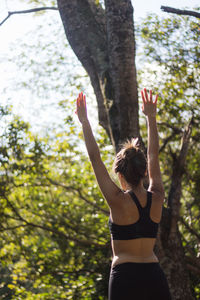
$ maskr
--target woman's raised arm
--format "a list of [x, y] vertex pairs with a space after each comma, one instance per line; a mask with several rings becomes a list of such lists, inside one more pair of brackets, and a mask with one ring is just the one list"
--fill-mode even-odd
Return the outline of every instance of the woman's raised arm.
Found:
[[152, 96], [152, 92], [150, 89], [149, 95], [146, 89], [145, 89], [141, 92], [142, 96], [143, 103], [142, 110], [144, 114], [145, 114], [147, 119], [148, 135], [148, 146], [147, 157], [148, 161], [149, 183], [149, 190], [153, 192], [157, 193], [160, 198], [164, 199], [164, 190], [161, 175], [159, 161], [159, 140], [156, 119], [156, 111], [158, 95], [156, 95], [154, 101]]
[[76, 112], [78, 116], [80, 122], [81, 122], [86, 146], [89, 157], [92, 164], [97, 181], [100, 188], [107, 202], [110, 207], [120, 205], [120, 201], [118, 201], [118, 195], [121, 191], [119, 187], [114, 183], [110, 177], [104, 164], [101, 158], [99, 149], [93, 134], [87, 115], [86, 98], [81, 92], [77, 99], [77, 110]]

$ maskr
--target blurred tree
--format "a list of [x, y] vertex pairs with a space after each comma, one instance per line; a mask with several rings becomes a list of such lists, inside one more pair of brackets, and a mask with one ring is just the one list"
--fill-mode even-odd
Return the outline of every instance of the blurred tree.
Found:
[[[163, 143], [160, 150], [165, 183], [168, 199], [167, 205], [164, 209], [157, 246], [157, 252], [169, 282], [174, 299], [193, 299], [189, 274], [193, 281], [193, 295], [198, 294], [199, 290], [199, 283], [197, 279], [199, 262], [198, 255], [199, 229], [193, 216], [199, 216], [199, 207], [197, 183], [199, 179], [198, 153], [199, 145], [199, 91], [198, 72], [199, 68], [198, 25], [188, 20], [185, 24], [181, 19], [157, 20], [151, 17], [143, 25], [141, 29], [146, 55], [150, 59], [151, 67], [150, 73], [145, 72], [145, 80], [148, 73], [148, 85], [155, 77], [157, 81], [157, 90], [164, 96], [159, 108], [160, 130]], [[140, 136], [139, 125], [137, 87], [135, 60], [135, 45], [133, 17], [133, 9], [130, 0], [121, 0], [117, 2], [113, 0], [100, 1], [90, 0], [84, 0], [70, 1], [58, 0], [58, 7], [69, 43], [89, 75], [97, 99], [100, 124], [104, 127], [116, 151], [123, 139], [134, 136]], [[38, 175], [44, 174], [44, 183], [49, 182], [50, 197], [39, 196], [42, 192], [35, 187], [28, 193], [27, 202], [37, 190], [36, 197], [31, 205], [36, 205], [36, 211], [24, 219], [6, 195], [6, 193], [13, 197], [7, 181], [2, 185], [5, 190], [3, 194], [8, 208], [8, 214], [11, 210], [16, 220], [23, 223], [28, 230], [39, 229], [32, 244], [33, 248], [40, 236], [39, 231], [43, 229], [52, 234], [65, 235], [74, 243], [78, 243], [77, 256], [73, 257], [77, 251], [70, 252], [71, 258], [71, 265], [81, 266], [80, 257], [86, 256], [83, 266], [87, 266], [86, 262], [98, 261], [97, 268], [105, 266], [101, 274], [106, 274], [103, 280], [96, 277], [98, 272], [94, 270], [95, 282], [90, 275], [86, 279], [87, 271], [79, 277], [73, 277], [77, 273], [72, 272], [72, 279], [64, 287], [69, 289], [69, 297], [86, 299], [94, 293], [94, 299], [105, 297], [106, 293], [99, 290], [98, 282], [107, 282], [109, 270], [107, 262], [109, 258], [106, 240], [106, 235], [104, 235], [102, 251], [90, 252], [94, 247], [101, 248], [95, 239], [95, 233], [102, 229], [98, 225], [92, 233], [92, 211], [87, 214], [86, 209], [94, 206], [97, 192], [88, 193], [88, 186], [82, 199], [78, 184], [84, 178], [79, 174], [81, 158], [77, 165], [72, 161], [66, 166], [65, 154], [62, 153], [60, 162], [54, 155], [53, 160], [45, 158], [49, 150], [42, 151], [41, 143], [34, 141], [35, 148], [39, 147], [39, 161], [34, 168], [36, 172], [26, 179], [22, 177], [22, 185], [24, 189], [24, 182], [37, 182]], [[64, 204], [73, 196], [74, 204], [66, 209], [66, 216], [59, 215], [59, 207], [53, 212], [46, 215], [45, 224], [35, 226], [34, 220], [39, 220], [37, 198], [43, 206], [46, 200], [45, 213], [54, 208], [49, 199], [57, 199], [56, 190], [65, 190]], [[20, 160], [20, 155], [26, 155], [26, 150], [20, 144], [16, 144], [16, 135], [13, 130], [22, 123], [17, 123], [10, 132], [14, 145], [12, 149], [14, 158]], [[48, 284], [55, 286], [56, 275], [51, 273], [55, 268], [55, 264], [47, 272], [45, 287], [48, 294]], [[88, 228], [82, 232], [79, 227], [68, 224], [63, 225], [66, 221], [75, 219], [80, 222], [81, 218], [87, 221], [84, 225]], [[18, 162], [15, 170], [13, 165], [9, 174], [16, 172], [18, 178], [23, 169], [31, 170], [30, 166], [25, 168], [22, 162]], [[70, 170], [70, 177], [59, 178], [59, 170], [64, 162], [63, 170]], [[81, 210], [77, 209], [80, 199], [90, 201], [90, 205]], [[59, 249], [66, 246], [71, 251], [73, 244], [61, 243], [59, 238]], [[83, 245], [91, 248], [83, 253], [79, 251]], [[85, 164], [84, 173], [85, 177], [88, 167], [87, 162], [83, 160]], [[190, 44], [186, 46], [184, 42], [190, 36]], [[184, 40], [179, 44], [180, 30]], [[9, 179], [9, 184], [14, 184], [16, 179]], [[188, 247], [187, 240], [192, 241], [192, 246]], [[18, 198], [13, 198], [14, 203], [19, 203]], [[42, 281], [37, 286], [41, 292]], [[70, 186], [65, 187], [65, 182], [71, 182]], [[9, 215], [5, 215], [5, 222], [9, 220]], [[102, 220], [98, 214], [98, 223]], [[56, 174], [50, 170], [58, 170]], [[192, 211], [188, 218], [188, 210]], [[59, 206], [62, 193], [59, 196]], [[24, 282], [18, 278], [18, 283]], [[71, 192], [75, 189], [78, 194]], [[66, 297], [65, 291], [61, 296]], [[37, 5], [43, 1], [36, 1]], [[74, 234], [78, 232], [78, 239]], [[28, 287], [24, 287], [24, 294]], [[69, 149], [74, 152], [74, 147]], [[106, 222], [104, 217], [101, 222]], [[87, 178], [87, 184], [91, 181]], [[81, 188], [87, 187], [81, 184]], [[71, 215], [75, 211], [77, 215]], [[98, 258], [94, 260], [96, 253]], [[57, 263], [61, 261], [59, 256]], [[100, 266], [100, 258], [103, 262]], [[6, 172], [5, 181], [8, 176]]]

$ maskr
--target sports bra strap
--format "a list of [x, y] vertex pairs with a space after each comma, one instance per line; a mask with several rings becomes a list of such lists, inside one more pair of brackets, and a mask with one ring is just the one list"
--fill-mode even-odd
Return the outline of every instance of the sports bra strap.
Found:
[[142, 206], [141, 206], [139, 201], [137, 197], [136, 196], [133, 191], [131, 191], [127, 192], [131, 195], [131, 197], [136, 205], [138, 209], [139, 212], [141, 212], [142, 208]]
[[137, 197], [134, 193], [133, 191], [129, 191], [128, 193], [130, 194], [132, 198], [138, 209], [139, 213], [143, 213], [144, 211], [144, 210], [148, 212], [150, 211], [152, 200], [152, 193], [147, 191], [147, 202], [145, 206], [146, 207], [142, 207]]
[[149, 212], [151, 207], [152, 201], [152, 193], [148, 191], [147, 192], [147, 199], [146, 210], [147, 208]]

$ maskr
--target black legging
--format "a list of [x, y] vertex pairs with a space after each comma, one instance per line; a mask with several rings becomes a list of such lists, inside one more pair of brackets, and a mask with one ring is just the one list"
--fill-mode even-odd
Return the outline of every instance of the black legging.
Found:
[[109, 300], [171, 300], [171, 298], [167, 281], [163, 271], [158, 263], [133, 263], [123, 263], [115, 266], [111, 269], [109, 283]]

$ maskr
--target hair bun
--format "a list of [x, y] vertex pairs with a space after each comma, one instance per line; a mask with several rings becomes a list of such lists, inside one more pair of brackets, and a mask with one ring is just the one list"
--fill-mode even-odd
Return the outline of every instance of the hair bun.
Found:
[[115, 160], [114, 165], [114, 169], [115, 173], [120, 173], [125, 176], [126, 181], [134, 186], [137, 186], [142, 178], [146, 177], [145, 176], [147, 165], [146, 159], [143, 152], [139, 147], [139, 139], [137, 138], [132, 138], [134, 139], [128, 140], [124, 143], [122, 148], [118, 153]]

